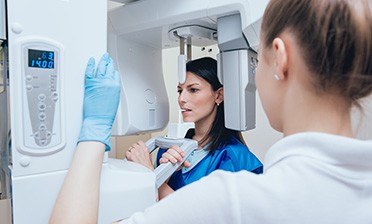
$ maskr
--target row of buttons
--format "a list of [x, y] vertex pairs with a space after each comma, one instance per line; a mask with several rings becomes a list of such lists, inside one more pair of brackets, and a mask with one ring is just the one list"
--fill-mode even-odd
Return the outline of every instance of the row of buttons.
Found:
[[[37, 105], [38, 113], [38, 118], [40, 122], [38, 129], [33, 135], [34, 138], [37, 143], [41, 146], [45, 146], [49, 143], [52, 136], [51, 132], [47, 130], [47, 126], [45, 123], [45, 121], [47, 117], [46, 111], [47, 107], [46, 101], [47, 97], [47, 95], [43, 93], [40, 93], [37, 97], [38, 101]], [[55, 102], [58, 100], [58, 95], [56, 92], [55, 77], [57, 76], [53, 74], [49, 76], [50, 83], [49, 87], [49, 91], [51, 91], [50, 99]], [[36, 76], [28, 75], [26, 77], [27, 83], [26, 87], [27, 91], [31, 91], [35, 88], [40, 88], [37, 86], [32, 85], [32, 83], [33, 79], [37, 79], [40, 77]]]
[[[46, 128], [42, 127], [41, 126], [45, 124], [42, 124], [40, 125], [39, 130], [41, 130], [34, 133], [34, 137], [37, 141], [38, 139], [39, 144], [43, 146], [43, 145], [47, 145], [48, 141], [48, 138], [49, 140], [52, 136], [52, 133], [46, 130]], [[42, 130], [43, 129], [45, 130]]]
[[[56, 76], [55, 74], [51, 74], [50, 77], [50, 84], [49, 88], [52, 93], [51, 98], [55, 103], [58, 99], [58, 94], [56, 92], [56, 84], [55, 82]], [[35, 78], [31, 75], [27, 75], [26, 78], [27, 82], [30, 82]], [[34, 89], [34, 86], [31, 84], [27, 84], [26, 87], [27, 90], [30, 91]], [[45, 100], [45, 94], [40, 94], [39, 96], [39, 100]], [[40, 95], [42, 95], [43, 99], [40, 98]]]
[[38, 131], [34, 133], [34, 137], [37, 141], [38, 140], [39, 145], [43, 146], [47, 145], [48, 141], [51, 137], [51, 132], [48, 131], [45, 123], [43, 123], [47, 117], [45, 112], [44, 112], [46, 109], [46, 103], [45, 105], [46, 95], [42, 93], [38, 95], [38, 101], [39, 99], [38, 106], [39, 112], [38, 117], [41, 123], [39, 126]]
[[[40, 139], [42, 140], [51, 138], [52, 135], [51, 132], [44, 130], [45, 131], [35, 132], [34, 136], [36, 139]], [[45, 135], [42, 137], [41, 139], [41, 135]]]

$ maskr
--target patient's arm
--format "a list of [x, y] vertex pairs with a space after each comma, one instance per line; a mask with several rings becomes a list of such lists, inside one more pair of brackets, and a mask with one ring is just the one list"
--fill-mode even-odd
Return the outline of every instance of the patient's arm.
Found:
[[158, 192], [158, 196], [160, 200], [174, 192], [174, 190], [166, 183], [164, 183], [159, 187]]
[[[161, 163], [165, 163], [170, 162], [174, 164], [178, 163], [178, 162], [182, 161], [185, 156], [184, 152], [182, 150], [178, 145], [175, 145], [171, 147], [173, 148], [169, 148], [166, 152], [162, 154], [162, 156], [159, 161]], [[158, 191], [158, 195], [160, 200], [172, 193], [175, 191], [166, 183], [169, 181], [167, 181], [159, 187]], [[186, 159], [183, 164], [178, 170], [182, 168], [183, 166], [188, 167], [190, 166], [190, 164]]]
[[141, 164], [146, 167], [150, 169], [150, 170], [154, 170], [154, 167], [151, 158], [151, 154], [150, 156], [149, 150], [146, 145], [143, 141], [139, 141], [131, 146], [126, 152], [126, 158], [130, 161], [132, 161]]

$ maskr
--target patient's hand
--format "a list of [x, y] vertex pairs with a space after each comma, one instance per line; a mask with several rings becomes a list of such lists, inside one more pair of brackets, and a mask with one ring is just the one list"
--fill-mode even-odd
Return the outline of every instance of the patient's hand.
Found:
[[131, 146], [126, 152], [126, 158], [130, 161], [132, 161], [143, 165], [147, 167], [151, 170], [154, 170], [153, 164], [152, 163], [151, 156], [149, 152], [149, 150], [146, 145], [143, 141], [139, 141]]
[[[185, 156], [185, 155], [182, 149], [177, 145], [173, 145], [171, 149], [170, 147], [166, 152], [162, 154], [162, 156], [159, 161], [161, 163], [171, 162], [171, 163], [175, 164], [182, 161]], [[190, 164], [186, 159], [183, 164], [183, 166], [188, 167], [190, 167]], [[182, 166], [179, 167], [182, 168]]]

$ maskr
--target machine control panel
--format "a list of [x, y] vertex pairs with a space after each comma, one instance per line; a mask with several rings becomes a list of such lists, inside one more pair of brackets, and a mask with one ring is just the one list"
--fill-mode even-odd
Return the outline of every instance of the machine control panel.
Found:
[[23, 45], [22, 50], [23, 58], [22, 62], [23, 72], [22, 76], [23, 88], [23, 126], [24, 146], [36, 150], [41, 150], [55, 146], [61, 143], [61, 125], [60, 94], [60, 49], [50, 44], [42, 43], [28, 43]]

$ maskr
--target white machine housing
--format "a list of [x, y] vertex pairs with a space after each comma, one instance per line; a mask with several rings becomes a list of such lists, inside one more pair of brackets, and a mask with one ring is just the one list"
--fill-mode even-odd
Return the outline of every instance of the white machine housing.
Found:
[[[6, 145], [1, 150], [2, 167], [9, 176], [11, 185], [11, 195], [13, 222], [18, 224], [27, 223], [48, 223], [49, 218], [56, 198], [68, 169], [75, 150], [82, 122], [82, 108], [84, 88], [84, 74], [87, 61], [92, 55], [98, 61], [106, 50], [107, 34], [107, 0], [101, 0], [92, 2], [88, 0], [70, 1], [52, 0], [12, 0], [7, 2], [7, 19], [9, 55], [9, 80], [11, 141], [10, 156]], [[157, 193], [155, 185], [156, 181], [154, 173], [137, 164], [106, 158], [102, 171], [99, 223], [109, 223], [126, 217], [155, 203]]]

